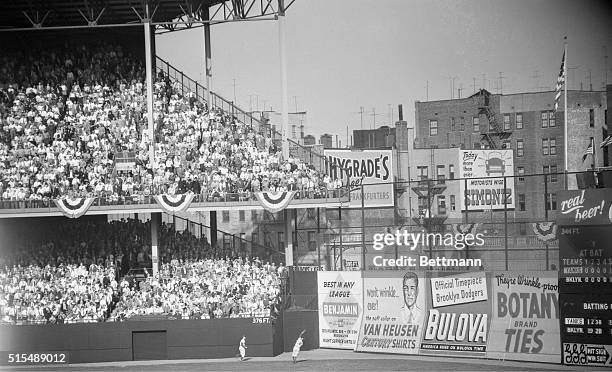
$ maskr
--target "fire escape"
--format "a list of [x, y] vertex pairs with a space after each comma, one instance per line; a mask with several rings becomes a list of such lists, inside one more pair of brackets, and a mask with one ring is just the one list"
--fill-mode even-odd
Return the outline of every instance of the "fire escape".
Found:
[[[447, 218], [446, 211], [446, 205], [438, 206], [435, 202], [436, 196], [443, 194], [447, 187], [445, 181], [445, 176], [441, 174], [437, 174], [437, 179], [432, 179], [421, 176], [420, 180], [410, 186], [412, 190], [421, 200], [426, 200], [426, 203], [422, 205], [419, 202], [418, 209], [418, 214], [412, 218], [416, 224], [426, 229], [427, 232], [438, 231], [444, 223]], [[430, 166], [434, 171], [436, 168], [434, 157], [434, 149], [430, 149]]]
[[511, 136], [511, 132], [505, 130], [503, 123], [498, 122], [496, 119], [496, 115], [490, 103], [490, 98], [491, 94], [482, 88], [476, 95], [480, 96], [479, 99], [480, 103], [479, 108], [479, 116], [486, 116], [488, 124], [487, 132], [481, 134], [481, 142], [484, 148], [495, 149], [502, 149], [502, 143]]

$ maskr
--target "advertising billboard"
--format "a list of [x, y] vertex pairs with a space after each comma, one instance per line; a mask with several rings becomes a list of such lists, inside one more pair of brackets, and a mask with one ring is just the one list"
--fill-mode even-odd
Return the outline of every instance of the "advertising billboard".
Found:
[[507, 272], [494, 272], [491, 279], [492, 297], [492, 309], [491, 326], [487, 351], [488, 358], [556, 363], [560, 362], [560, 343], [558, 289], [557, 277], [555, 272]]
[[319, 343], [320, 347], [354, 350], [363, 312], [362, 283], [361, 272], [322, 271], [317, 273], [319, 321]]
[[400, 270], [391, 272], [368, 273], [371, 277], [365, 276], [363, 285], [364, 293], [364, 313], [355, 351], [403, 354], [418, 354], [423, 327], [424, 313], [427, 291], [427, 283], [423, 274], [418, 272]]
[[490, 319], [489, 289], [485, 272], [474, 272], [435, 277], [430, 278], [431, 295], [427, 303], [428, 307], [423, 333], [423, 339], [420, 346], [420, 354], [427, 355], [451, 355], [477, 357], [484, 357], [487, 349]]
[[393, 159], [392, 150], [369, 150], [325, 149], [324, 154], [328, 161], [328, 174], [334, 179], [339, 178], [345, 184], [349, 181], [349, 186], [356, 191], [351, 192], [350, 199], [350, 207], [361, 207], [362, 203], [361, 198], [361, 185], [363, 185], [364, 199], [364, 207], [394, 207], [394, 191], [393, 186], [394, 176]]
[[[467, 178], [467, 196], [465, 192], [465, 181], [461, 180], [460, 184], [461, 206], [462, 210], [492, 210], [515, 209], [515, 203], [513, 150], [461, 150], [459, 164], [459, 178]], [[506, 186], [504, 190], [504, 177], [506, 177]]]

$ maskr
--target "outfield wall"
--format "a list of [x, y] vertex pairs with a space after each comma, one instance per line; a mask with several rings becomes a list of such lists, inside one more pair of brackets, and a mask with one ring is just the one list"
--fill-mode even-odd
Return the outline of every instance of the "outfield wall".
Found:
[[235, 357], [238, 353], [238, 346], [242, 335], [247, 336], [248, 356], [274, 356], [274, 335], [274, 325], [259, 322], [270, 318], [228, 318], [230, 319], [136, 321], [78, 324], [44, 325], [9, 325], [0, 327], [0, 354], [11, 353], [40, 353], [67, 352], [70, 363], [143, 360], [148, 359], [202, 359]]

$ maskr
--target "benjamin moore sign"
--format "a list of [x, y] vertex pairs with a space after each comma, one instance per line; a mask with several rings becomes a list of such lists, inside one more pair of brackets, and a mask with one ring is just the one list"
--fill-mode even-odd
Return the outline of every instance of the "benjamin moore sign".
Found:
[[361, 207], [361, 186], [363, 183], [364, 199], [364, 207], [390, 207], [394, 206], [393, 175], [393, 156], [391, 150], [365, 150], [361, 151], [343, 150], [325, 150], [324, 154], [328, 161], [329, 173], [333, 179], [338, 178], [344, 182], [350, 179], [350, 187], [356, 191], [351, 192], [350, 199], [351, 197], [350, 207]]
[[[467, 178], [467, 198], [465, 191], [465, 181], [461, 180], [460, 186], [462, 210], [492, 210], [515, 209], [513, 150], [461, 150], [459, 164], [460, 165], [459, 174], [460, 178]], [[506, 186], [504, 190], [504, 177], [506, 177]]]

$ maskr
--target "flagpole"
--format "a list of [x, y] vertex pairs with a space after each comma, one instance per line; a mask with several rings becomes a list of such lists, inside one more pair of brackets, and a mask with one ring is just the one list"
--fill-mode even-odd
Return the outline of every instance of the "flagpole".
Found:
[[566, 178], [566, 189], [570, 189], [569, 188], [567, 183], [568, 179], [567, 171], [568, 173], [568, 128], [567, 111], [568, 113], [567, 94], [568, 78], [567, 69], [567, 38], [565, 35], [564, 40], [564, 54], [565, 58], [564, 65], [564, 118], [564, 158]]
[[594, 136], [591, 140], [592, 152], [593, 150], [592, 159], [592, 169], [594, 170], [596, 166], [597, 161], [595, 145]]

